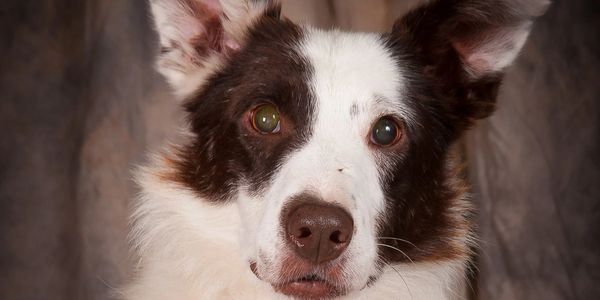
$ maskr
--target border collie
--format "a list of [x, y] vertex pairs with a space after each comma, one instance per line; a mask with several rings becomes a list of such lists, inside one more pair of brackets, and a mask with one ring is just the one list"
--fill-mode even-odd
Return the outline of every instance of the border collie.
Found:
[[474, 244], [474, 219], [456, 148], [461, 135], [477, 120], [491, 115], [504, 70], [512, 63], [526, 40], [534, 18], [542, 14], [548, 3], [525, 0], [431, 0], [396, 21], [388, 33], [361, 33], [319, 29], [294, 23], [280, 15], [280, 4], [273, 1], [239, 0], [151, 0], [150, 4], [161, 46], [158, 69], [167, 79], [187, 113], [186, 141], [166, 148], [135, 175], [142, 191], [133, 212], [131, 239], [139, 260], [135, 278], [123, 292], [124, 299], [395, 299], [450, 299], [464, 297], [468, 267]]

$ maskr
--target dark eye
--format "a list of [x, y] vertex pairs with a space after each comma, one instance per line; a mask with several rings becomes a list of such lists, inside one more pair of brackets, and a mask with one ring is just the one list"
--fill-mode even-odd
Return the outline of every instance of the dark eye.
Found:
[[270, 134], [279, 132], [280, 128], [280, 117], [279, 113], [277, 109], [274, 105], [270, 104], [263, 104], [254, 109], [251, 118], [252, 124], [255, 130], [263, 134]]
[[393, 118], [387, 117], [382, 117], [375, 123], [372, 129], [371, 136], [371, 142], [378, 145], [383, 146], [389, 146], [393, 144], [398, 141], [401, 135], [400, 129], [398, 123]]

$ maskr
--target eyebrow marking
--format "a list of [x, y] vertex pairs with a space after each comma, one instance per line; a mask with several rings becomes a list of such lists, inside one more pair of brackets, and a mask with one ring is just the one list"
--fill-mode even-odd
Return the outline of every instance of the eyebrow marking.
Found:
[[358, 106], [356, 102], [354, 102], [351, 107], [350, 110], [350, 115], [353, 119], [357, 117], [359, 113], [359, 111]]
[[391, 103], [391, 102], [388, 98], [384, 96], [379, 94], [375, 94], [373, 97], [376, 104], [380, 105], [387, 104]]

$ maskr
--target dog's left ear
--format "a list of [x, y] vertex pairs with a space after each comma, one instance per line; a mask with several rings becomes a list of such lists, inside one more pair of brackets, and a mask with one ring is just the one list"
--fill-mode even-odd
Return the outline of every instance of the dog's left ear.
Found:
[[458, 124], [467, 127], [475, 120], [489, 116], [493, 112], [498, 89], [505, 68], [511, 64], [523, 46], [530, 32], [533, 20], [544, 13], [549, 4], [549, 0], [433, 0], [411, 12], [394, 23], [392, 34], [400, 43], [409, 44], [424, 63], [422, 72], [437, 83], [442, 97], [449, 102], [449, 108], [455, 117]]
[[158, 70], [163, 74], [174, 89], [177, 95], [182, 98], [199, 89], [204, 84], [205, 79], [225, 64], [230, 56], [244, 46], [244, 39], [247, 32], [257, 18], [264, 15], [278, 19], [280, 8], [275, 1], [267, 0], [150, 0], [152, 12], [161, 47], [161, 54], [158, 60]]

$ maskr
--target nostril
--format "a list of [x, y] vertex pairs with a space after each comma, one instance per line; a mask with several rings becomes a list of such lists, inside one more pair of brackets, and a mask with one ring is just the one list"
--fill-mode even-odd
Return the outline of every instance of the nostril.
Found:
[[297, 236], [299, 238], [305, 238], [309, 237], [312, 233], [310, 229], [306, 227], [301, 227]]
[[309, 203], [298, 204], [283, 214], [282, 225], [285, 226], [285, 237], [290, 246], [297, 255], [314, 265], [319, 265], [326, 262], [334, 260], [341, 256], [350, 243], [352, 239], [354, 228], [353, 220], [350, 214], [341, 207], [333, 204], [325, 203]]
[[348, 238], [349, 237], [339, 230], [336, 230], [331, 234], [329, 238], [330, 240], [331, 241], [337, 244], [339, 244], [346, 243]]

